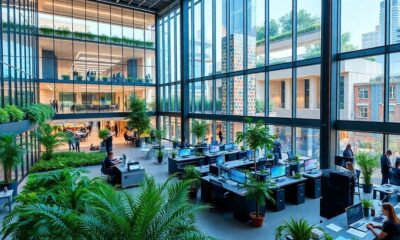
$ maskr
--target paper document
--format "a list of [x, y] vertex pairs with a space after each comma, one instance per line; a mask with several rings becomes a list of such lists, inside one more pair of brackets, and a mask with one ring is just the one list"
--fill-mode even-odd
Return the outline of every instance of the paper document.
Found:
[[336, 232], [340, 231], [341, 229], [342, 231], [342, 228], [332, 223], [328, 225], [327, 224], [327, 228], [328, 228]]
[[364, 238], [367, 234], [367, 233], [351, 228], [348, 230], [347, 229], [347, 233], [351, 234], [360, 238]]

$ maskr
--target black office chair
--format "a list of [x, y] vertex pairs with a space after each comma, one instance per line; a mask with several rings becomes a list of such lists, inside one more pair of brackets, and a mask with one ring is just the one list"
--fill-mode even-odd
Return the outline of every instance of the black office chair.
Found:
[[400, 186], [400, 179], [398, 175], [395, 171], [392, 170], [394, 169], [390, 169], [389, 171], [390, 179], [390, 183], [393, 185]]
[[295, 159], [295, 158], [294, 154], [290, 151], [287, 152], [288, 157], [288, 161], [291, 161]]
[[225, 207], [226, 207], [225, 203], [229, 196], [229, 192], [224, 189], [222, 183], [218, 181], [211, 179], [210, 178], [211, 188], [211, 194], [210, 196], [212, 204], [213, 202], [214, 208], [210, 209], [210, 211], [219, 211], [222, 216], [224, 208]]
[[360, 202], [361, 200], [361, 196], [360, 187], [359, 178], [360, 180], [361, 171], [357, 169], [355, 171], [355, 178], [356, 176], [355, 183], [356, 188], [357, 186], [357, 191], [354, 191], [354, 195], [358, 195]]
[[112, 182], [112, 177], [114, 177], [110, 174], [112, 173], [108, 171], [105, 164], [104, 159], [101, 163], [101, 173], [105, 175], [106, 177], [107, 175], [107, 182]]

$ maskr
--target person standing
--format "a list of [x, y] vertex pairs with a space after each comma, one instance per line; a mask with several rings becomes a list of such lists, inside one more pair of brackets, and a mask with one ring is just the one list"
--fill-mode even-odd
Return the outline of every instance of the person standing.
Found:
[[112, 142], [113, 138], [112, 140], [112, 135], [110, 134], [105, 141], [106, 148], [106, 152], [108, 153], [112, 151]]
[[388, 184], [389, 176], [389, 171], [392, 167], [390, 159], [391, 154], [392, 156], [392, 152], [391, 150], [387, 150], [385, 154], [381, 156], [380, 160], [381, 164], [382, 181], [381, 182], [382, 186], [384, 184]]
[[117, 124], [115, 124], [115, 136], [118, 137], [119, 129]]
[[67, 139], [69, 147], [69, 151], [74, 150], [75, 150], [74, 141], [74, 135], [71, 131], [67, 131]]
[[220, 145], [222, 143], [223, 139], [223, 134], [221, 130], [219, 130], [218, 134], [217, 134], [219, 138], [220, 142]]
[[273, 154], [278, 156], [279, 159], [282, 159], [282, 153], [281, 148], [282, 150], [282, 144], [277, 140], [275, 140], [273, 144]]
[[354, 157], [354, 154], [351, 147], [351, 144], [347, 144], [345, 150], [343, 152], [343, 157], [352, 158]]
[[80, 152], [80, 136], [76, 134], [75, 134], [74, 138], [75, 142], [75, 148], [76, 152]]

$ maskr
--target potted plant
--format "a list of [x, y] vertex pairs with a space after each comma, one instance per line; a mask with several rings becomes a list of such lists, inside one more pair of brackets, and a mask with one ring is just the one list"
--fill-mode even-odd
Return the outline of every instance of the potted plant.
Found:
[[370, 153], [362, 152], [358, 152], [355, 158], [357, 162], [358, 167], [359, 166], [363, 176], [363, 182], [364, 180], [363, 189], [364, 193], [371, 193], [372, 191], [372, 186], [371, 177], [375, 169], [377, 169], [379, 166], [378, 156]]
[[296, 172], [293, 177], [295, 179], [301, 179], [302, 178], [302, 174], [300, 172]]
[[102, 76], [102, 80], [103, 82], [107, 82], [109, 78], [107, 77], [109, 76]]
[[206, 121], [193, 120], [192, 127], [192, 131], [193, 135], [195, 135], [197, 139], [197, 144], [200, 145], [203, 141], [207, 131], [208, 131], [209, 127]]
[[100, 129], [98, 133], [98, 137], [102, 140], [100, 146], [101, 146], [100, 151], [105, 152], [105, 141], [108, 137], [110, 134], [109, 130], [107, 129]]
[[2, 135], [0, 138], [0, 160], [2, 164], [4, 172], [4, 186], [2, 187], [7, 187], [7, 189], [11, 189], [15, 192], [13, 192], [14, 197], [17, 194], [18, 182], [12, 179], [12, 173], [16, 167], [20, 166], [23, 160], [23, 156], [26, 150], [26, 146], [17, 143], [15, 136], [11, 135]]
[[177, 152], [176, 151], [172, 151], [171, 156], [172, 159], [175, 159], [177, 155]]
[[243, 188], [247, 190], [247, 198], [256, 200], [255, 201], [255, 203], [256, 207], [255, 212], [251, 212], [250, 215], [252, 225], [256, 227], [260, 227], [263, 225], [265, 217], [265, 213], [261, 213], [260, 210], [260, 205], [265, 206], [266, 202], [266, 200], [268, 200], [274, 203], [275, 201], [273, 197], [273, 192], [271, 189], [271, 183], [268, 181], [260, 181], [253, 177], [249, 177], [249, 180], [244, 184]]
[[255, 175], [257, 179], [257, 180], [262, 181], [266, 181], [269, 174], [265, 169], [261, 169], [263, 170], [257, 171], [256, 170]]
[[130, 76], [129, 76], [126, 78], [126, 82], [131, 83], [133, 82], [133, 78]]
[[84, 78], [80, 75], [77, 75], [76, 78], [77, 81], [82, 81], [83, 79]]
[[269, 127], [266, 125], [261, 121], [260, 121], [255, 124], [250, 124], [251, 120], [252, 119], [248, 118], [245, 119], [248, 124], [248, 125], [245, 132], [237, 132], [236, 137], [236, 141], [237, 143], [246, 142], [246, 143], [253, 152], [254, 168], [255, 171], [257, 168], [257, 164], [256, 166], [257, 161], [256, 154], [257, 149], [262, 148], [266, 148], [270, 151], [272, 148], [274, 140], [274, 138], [269, 132]]
[[157, 156], [158, 164], [161, 164], [163, 160], [164, 154], [161, 148], [160, 150], [159, 148]]
[[201, 172], [196, 169], [195, 166], [191, 165], [188, 165], [184, 167], [184, 169], [182, 179], [183, 180], [190, 181], [191, 183], [189, 190], [189, 197], [192, 199], [196, 199], [198, 190], [200, 186], [201, 181], [200, 180], [201, 176]]
[[138, 133], [137, 147], [142, 147], [143, 141], [144, 140], [140, 137], [146, 130], [150, 128], [150, 118], [146, 110], [146, 102], [135, 95], [129, 99], [129, 107], [131, 112], [129, 114], [127, 118], [128, 122], [128, 127], [131, 129], [135, 129]]
[[66, 142], [67, 142], [67, 137], [65, 133], [63, 132], [55, 132], [55, 127], [53, 127], [49, 124], [45, 123], [40, 124], [40, 125], [36, 134], [36, 136], [39, 142], [44, 148], [44, 152], [42, 156], [43, 160], [50, 160], [52, 157], [55, 149], [59, 146]]
[[89, 78], [90, 81], [95, 81], [96, 80], [96, 76], [94, 75], [90, 75]]
[[70, 76], [66, 74], [62, 74], [61, 77], [61, 78], [63, 81], [67, 81], [70, 80]]
[[[291, 218], [290, 220], [285, 222], [281, 225], [276, 228], [275, 233], [275, 239], [279, 240], [284, 239], [289, 239], [287, 238], [298, 240], [307, 240], [314, 239], [313, 237], [314, 233], [313, 232], [317, 230], [321, 231], [322, 230], [315, 225], [313, 225], [309, 224], [308, 221], [302, 218], [298, 220]], [[329, 235], [324, 232], [322, 232], [326, 240], [327, 239], [332, 239]]]
[[369, 209], [372, 209], [374, 205], [373, 204], [372, 200], [368, 199], [362, 199], [361, 202], [362, 204], [364, 217], [369, 217]]
[[291, 161], [290, 161], [289, 165], [290, 163], [290, 175], [293, 171], [294, 172], [296, 173], [300, 171], [300, 158], [297, 154], [294, 159]]
[[165, 131], [164, 130], [160, 130], [155, 129], [151, 130], [153, 131], [154, 138], [158, 144], [158, 148], [160, 151], [163, 147], [161, 143], [162, 143], [162, 139], [165, 135]]
[[173, 145], [173, 148], [178, 148], [179, 144], [179, 140], [176, 138], [172, 141]]

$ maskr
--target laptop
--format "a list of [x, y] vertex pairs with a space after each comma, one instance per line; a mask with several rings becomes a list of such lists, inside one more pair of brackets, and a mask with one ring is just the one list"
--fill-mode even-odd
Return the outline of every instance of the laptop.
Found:
[[362, 205], [363, 204], [359, 203], [354, 205], [353, 205], [345, 209], [348, 226], [351, 228], [353, 228], [363, 232], [367, 232], [368, 230], [366, 225], [372, 222], [365, 219], [364, 220]]

